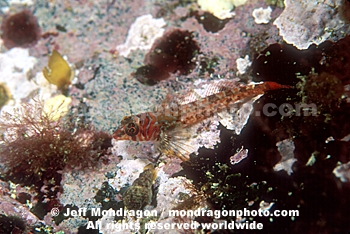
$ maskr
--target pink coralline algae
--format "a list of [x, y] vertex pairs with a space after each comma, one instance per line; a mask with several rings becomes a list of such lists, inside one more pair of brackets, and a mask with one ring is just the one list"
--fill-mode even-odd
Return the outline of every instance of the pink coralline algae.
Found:
[[3, 20], [1, 28], [2, 32], [3, 30], [2, 38], [4, 42], [5, 47], [9, 49], [16, 47], [28, 48], [36, 44], [39, 39], [40, 39], [41, 35], [41, 30], [36, 18], [29, 10], [25, 10], [16, 14], [9, 16]]

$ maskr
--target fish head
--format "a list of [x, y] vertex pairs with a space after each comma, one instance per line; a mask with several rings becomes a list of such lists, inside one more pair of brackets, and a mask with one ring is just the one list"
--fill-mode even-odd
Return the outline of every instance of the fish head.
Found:
[[125, 116], [121, 121], [121, 123], [119, 127], [115, 130], [113, 134], [113, 138], [117, 140], [131, 140], [135, 141], [137, 136], [140, 132], [140, 124], [139, 126], [140, 121], [139, 117], [135, 115], [131, 116]]

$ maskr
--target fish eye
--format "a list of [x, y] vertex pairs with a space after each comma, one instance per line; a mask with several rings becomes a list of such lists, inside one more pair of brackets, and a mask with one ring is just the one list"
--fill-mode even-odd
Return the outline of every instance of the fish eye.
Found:
[[132, 123], [128, 123], [125, 129], [126, 134], [130, 136], [134, 136], [138, 134], [139, 130], [139, 128], [133, 121]]

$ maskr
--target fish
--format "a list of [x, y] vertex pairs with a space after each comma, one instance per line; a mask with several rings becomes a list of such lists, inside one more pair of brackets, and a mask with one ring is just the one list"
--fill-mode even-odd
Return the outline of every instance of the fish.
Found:
[[162, 153], [178, 156], [181, 160], [185, 161], [189, 158], [178, 152], [180, 148], [186, 150], [183, 144], [176, 143], [183, 138], [181, 130], [198, 123], [219, 113], [230, 108], [235, 103], [240, 102], [244, 102], [264, 93], [267, 91], [285, 88], [291, 88], [291, 86], [279, 84], [275, 82], [265, 82], [245, 84], [232, 80], [221, 80], [215, 83], [204, 83], [204, 92], [200, 93], [193, 90], [180, 94], [174, 95], [168, 94], [161, 104], [153, 111], [123, 117], [119, 126], [113, 133], [114, 140], [145, 141], [149, 141], [158, 142], [158, 150]]

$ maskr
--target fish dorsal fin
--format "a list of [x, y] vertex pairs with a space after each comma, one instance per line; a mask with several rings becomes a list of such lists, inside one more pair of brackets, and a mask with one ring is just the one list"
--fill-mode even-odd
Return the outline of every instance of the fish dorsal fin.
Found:
[[180, 105], [184, 105], [188, 103], [194, 102], [199, 100], [203, 97], [202, 96], [193, 90], [191, 90], [186, 93], [181, 95], [178, 95], [176, 98], [176, 103], [178, 103]]
[[176, 107], [200, 100], [201, 99], [218, 93], [224, 91], [229, 91], [240, 85], [236, 82], [238, 81], [234, 79], [232, 80], [221, 80], [213, 82], [207, 82], [205, 81], [200, 83], [191, 90], [185, 90], [180, 94], [174, 94], [168, 93], [162, 102], [159, 109], [161, 110], [166, 109], [172, 109]]
[[194, 90], [202, 97], [207, 97], [218, 93], [224, 91], [233, 91], [233, 90], [243, 84], [238, 83], [236, 79], [228, 80], [224, 79], [226, 80], [222, 80], [207, 82], [201, 82], [198, 87], [198, 88]]
[[153, 111], [157, 113], [161, 113], [162, 115], [167, 116], [172, 115], [173, 112], [179, 108], [179, 104], [177, 98], [177, 96], [170, 93], [169, 92], [163, 100], [162, 100], [161, 104], [153, 108]]

